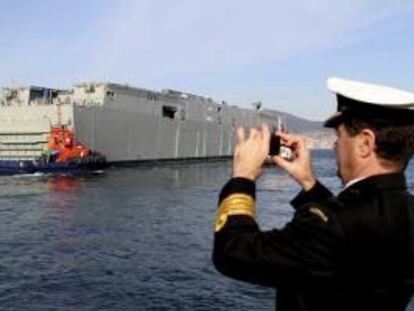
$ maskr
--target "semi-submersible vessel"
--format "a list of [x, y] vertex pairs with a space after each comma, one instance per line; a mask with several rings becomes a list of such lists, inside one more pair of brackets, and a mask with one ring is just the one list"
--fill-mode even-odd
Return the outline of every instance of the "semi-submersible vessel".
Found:
[[0, 171], [15, 173], [24, 172], [84, 169], [98, 169], [109, 163], [121, 163], [155, 161], [199, 160], [228, 157], [233, 153], [235, 129], [239, 126], [256, 126], [262, 123], [274, 124], [278, 122], [276, 115], [263, 111], [259, 102], [253, 104], [251, 109], [242, 108], [223, 102], [217, 102], [210, 98], [173, 90], [155, 91], [112, 83], [82, 83], [65, 90], [31, 86], [3, 89], [3, 99], [0, 106]]

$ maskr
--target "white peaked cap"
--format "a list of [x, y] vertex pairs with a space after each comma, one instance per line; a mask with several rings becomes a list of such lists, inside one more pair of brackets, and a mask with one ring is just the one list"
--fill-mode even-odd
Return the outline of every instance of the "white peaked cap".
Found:
[[384, 105], [414, 105], [414, 93], [412, 93], [395, 88], [376, 84], [361, 82], [334, 77], [330, 77], [327, 81], [328, 90], [332, 92], [357, 101], [368, 103]]
[[327, 127], [336, 127], [343, 119], [346, 115], [350, 115], [370, 118], [382, 116], [390, 120], [393, 118], [407, 123], [414, 123], [414, 93], [412, 93], [395, 88], [376, 84], [361, 82], [334, 77], [327, 79], [327, 89], [336, 94], [338, 105], [337, 112], [326, 120], [324, 125]]

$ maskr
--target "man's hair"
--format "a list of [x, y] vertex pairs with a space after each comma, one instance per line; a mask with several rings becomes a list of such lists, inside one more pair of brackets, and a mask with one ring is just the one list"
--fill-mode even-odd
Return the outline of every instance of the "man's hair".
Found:
[[414, 124], [404, 123], [398, 123], [390, 118], [381, 117], [366, 119], [367, 118], [350, 117], [348, 118], [344, 118], [343, 123], [346, 130], [352, 136], [359, 134], [364, 129], [371, 129], [375, 134], [375, 141], [376, 147], [375, 152], [380, 159], [385, 160], [384, 164], [389, 164], [396, 165], [403, 170], [406, 168], [414, 152]]

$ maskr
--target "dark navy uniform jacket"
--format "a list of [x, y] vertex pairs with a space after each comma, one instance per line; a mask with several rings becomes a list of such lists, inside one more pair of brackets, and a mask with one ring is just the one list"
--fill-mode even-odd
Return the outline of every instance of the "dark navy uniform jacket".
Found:
[[309, 191], [300, 193], [290, 202], [295, 209], [294, 218], [281, 230], [261, 231], [254, 218], [255, 184], [247, 179], [239, 178], [232, 179], [225, 185], [220, 194], [218, 218], [214, 242], [213, 263], [220, 272], [235, 279], [268, 286], [276, 287], [276, 307], [277, 311], [316, 310], [393, 310], [405, 310], [414, 289], [414, 197], [407, 192], [404, 174], [396, 173], [369, 177], [352, 185], [336, 197], [319, 182]]

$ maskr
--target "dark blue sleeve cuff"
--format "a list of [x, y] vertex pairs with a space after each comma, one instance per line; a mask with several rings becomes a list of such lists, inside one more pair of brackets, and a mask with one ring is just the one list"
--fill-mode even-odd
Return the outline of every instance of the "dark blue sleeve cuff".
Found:
[[219, 196], [219, 204], [228, 196], [234, 193], [243, 193], [251, 195], [255, 200], [255, 193], [256, 191], [255, 182], [249, 179], [238, 177], [237, 178], [233, 178], [228, 181], [223, 187]]
[[311, 202], [318, 202], [323, 201], [333, 196], [333, 194], [323, 185], [318, 181], [317, 180], [315, 184], [310, 190], [306, 191], [303, 190], [290, 202], [293, 207], [297, 209], [298, 208], [305, 204], [307, 204]]

